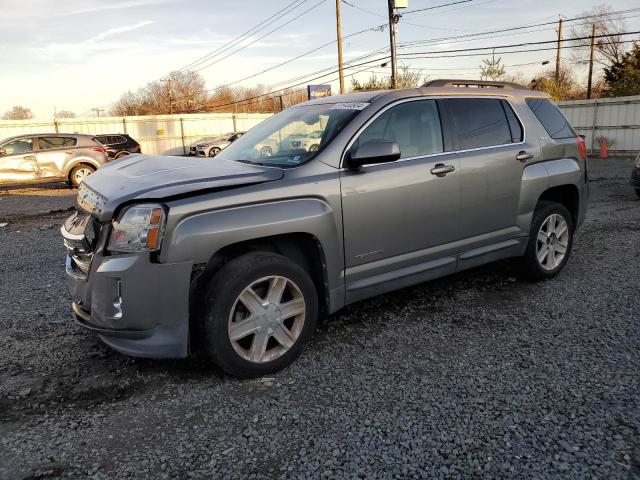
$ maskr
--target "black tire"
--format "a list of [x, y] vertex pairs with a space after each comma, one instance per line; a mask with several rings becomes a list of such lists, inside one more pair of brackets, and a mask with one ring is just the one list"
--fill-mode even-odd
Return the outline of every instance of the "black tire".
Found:
[[81, 182], [81, 181], [78, 177], [78, 172], [85, 170], [89, 171], [89, 174], [95, 172], [96, 168], [91, 165], [86, 164], [82, 164], [74, 167], [71, 171], [69, 175], [69, 181], [70, 185], [74, 188], [78, 188]]
[[319, 145], [317, 144], [312, 144], [309, 149], [309, 152], [315, 152], [319, 149]]
[[[225, 264], [213, 277], [204, 289], [203, 302], [196, 332], [200, 331], [203, 349], [206, 354], [227, 373], [236, 377], [247, 378], [261, 376], [275, 372], [291, 364], [300, 354], [304, 347], [315, 331], [318, 314], [318, 295], [313, 281], [305, 270], [285, 257], [274, 253], [255, 252], [243, 255]], [[271, 361], [260, 363], [255, 363], [244, 358], [235, 350], [229, 335], [229, 325], [230, 317], [238, 296], [249, 286], [261, 278], [274, 275], [284, 277], [294, 282], [302, 294], [305, 304], [305, 316], [301, 331], [295, 342], [285, 353]]]
[[637, 195], [640, 199], [640, 189], [635, 189], [636, 196]]
[[123, 157], [129, 155], [129, 152], [123, 151], [124, 152], [119, 152], [115, 155], [114, 159], [118, 159]]
[[[574, 231], [574, 224], [572, 216], [566, 207], [559, 203], [551, 201], [540, 201], [535, 209], [532, 220], [526, 252], [521, 259], [521, 270], [525, 277], [534, 281], [552, 278], [560, 272], [568, 260], [570, 256], [572, 248]], [[553, 214], [560, 215], [567, 225], [568, 237], [566, 249], [564, 256], [555, 268], [549, 269], [544, 268], [538, 260], [537, 254], [539, 245], [538, 234], [544, 222]]]
[[214, 147], [209, 150], [208, 155], [210, 157], [215, 157], [220, 151], [220, 149], [216, 147]]

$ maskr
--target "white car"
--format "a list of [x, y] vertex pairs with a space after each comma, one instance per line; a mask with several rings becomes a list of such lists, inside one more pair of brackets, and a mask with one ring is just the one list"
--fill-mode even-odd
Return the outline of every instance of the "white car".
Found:
[[303, 149], [309, 152], [317, 151], [320, 145], [322, 135], [322, 131], [317, 131], [307, 135], [301, 134], [297, 134], [293, 135], [288, 139], [289, 145], [291, 150], [299, 149]]
[[230, 132], [211, 139], [207, 141], [196, 144], [196, 156], [200, 156], [213, 157], [233, 142], [242, 136], [244, 132]]

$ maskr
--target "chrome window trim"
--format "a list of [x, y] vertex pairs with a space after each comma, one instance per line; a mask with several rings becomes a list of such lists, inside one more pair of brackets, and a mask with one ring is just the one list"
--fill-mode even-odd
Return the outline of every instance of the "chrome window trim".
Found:
[[450, 95], [444, 96], [433, 95], [429, 96], [413, 97], [398, 100], [387, 105], [380, 110], [356, 131], [348, 143], [342, 154], [339, 169], [349, 169], [344, 165], [346, 154], [365, 129], [381, 115], [388, 110], [393, 107], [400, 104], [413, 101], [465, 98], [477, 99], [478, 98], [486, 99], [504, 100], [508, 103], [522, 127], [523, 130], [522, 141], [515, 143], [509, 143], [469, 149], [446, 151], [419, 156], [408, 157], [397, 160], [393, 162], [370, 164], [365, 164], [360, 167], [365, 168], [376, 165], [384, 165], [388, 163], [395, 163], [418, 159], [421, 159], [445, 155], [457, 154], [499, 148], [507, 146], [514, 146], [526, 144], [527, 134], [527, 130], [520, 116], [507, 96], [493, 95], [489, 96], [465, 95]]

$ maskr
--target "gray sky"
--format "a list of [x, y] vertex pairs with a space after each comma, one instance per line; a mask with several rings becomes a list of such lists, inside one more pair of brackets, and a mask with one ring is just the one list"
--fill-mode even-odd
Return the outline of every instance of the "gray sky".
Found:
[[[0, 84], [2, 88], [0, 113], [17, 104], [31, 108], [38, 118], [51, 118], [54, 108], [71, 110], [80, 114], [95, 106], [107, 106], [127, 90], [135, 90], [175, 69], [181, 68], [217, 48], [290, 4], [292, 0], [244, 1], [208, 0], [1, 0], [3, 25], [0, 31]], [[571, 0], [560, 2], [552, 0], [474, 0], [464, 4], [405, 15], [398, 26], [398, 43], [425, 40], [558, 20], [559, 16], [573, 17], [603, 2], [588, 0]], [[335, 0], [306, 0], [298, 8], [245, 42], [250, 42], [308, 9], [305, 15], [239, 52], [201, 71], [209, 88], [256, 73], [335, 39]], [[332, 44], [314, 53], [243, 83], [272, 85], [337, 64], [336, 46]], [[348, 4], [342, 3], [343, 31], [345, 35], [385, 23], [386, 0], [349, 0]], [[548, 26], [531, 33], [509, 32], [498, 38], [461, 42], [449, 40], [418, 47], [412, 51], [434, 51], [555, 39], [555, 27]], [[481, 57], [457, 57], [451, 58], [405, 60], [405, 64], [417, 69], [429, 69], [432, 77], [477, 77]], [[344, 41], [345, 61], [388, 46], [388, 31], [369, 31]], [[508, 71], [532, 76], [541, 70], [540, 62], [556, 58], [553, 51], [501, 55]], [[612, 0], [607, 3], [614, 11], [640, 7], [640, 0]], [[445, 0], [409, 0], [409, 11], [449, 2]], [[628, 31], [640, 30], [640, 12], [624, 15]], [[377, 66], [356, 75], [362, 79], [385, 70]]]

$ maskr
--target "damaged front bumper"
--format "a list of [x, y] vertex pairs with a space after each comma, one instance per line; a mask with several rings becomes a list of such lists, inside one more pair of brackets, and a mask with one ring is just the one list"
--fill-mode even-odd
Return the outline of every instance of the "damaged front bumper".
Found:
[[72, 310], [77, 322], [83, 327], [97, 334], [103, 342], [118, 351], [133, 356], [157, 358], [181, 358], [187, 356], [189, 343], [188, 305], [192, 263], [161, 264], [153, 262], [149, 254], [105, 255], [105, 248], [109, 233], [109, 226], [101, 226], [91, 216], [75, 215], [67, 220], [61, 229], [67, 251], [66, 269], [72, 302]]

